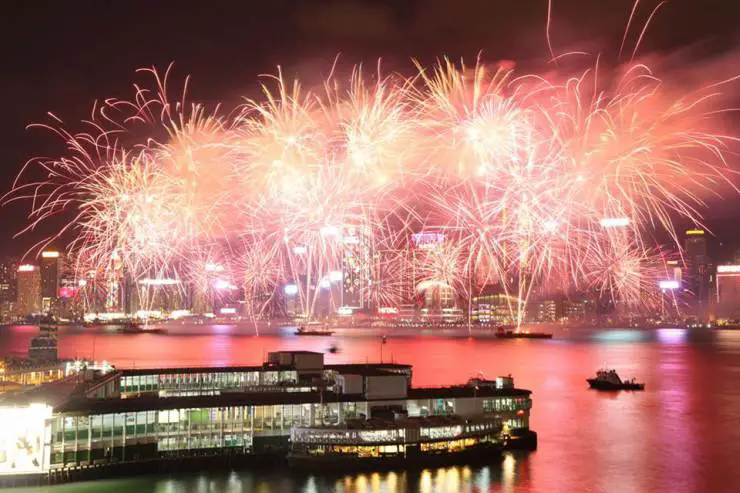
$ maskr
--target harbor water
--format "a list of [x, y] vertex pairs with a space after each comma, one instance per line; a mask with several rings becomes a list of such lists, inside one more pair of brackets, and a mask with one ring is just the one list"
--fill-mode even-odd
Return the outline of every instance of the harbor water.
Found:
[[[62, 328], [59, 333], [60, 358], [91, 357], [122, 367], [224, 366], [260, 363], [268, 351], [298, 349], [325, 351], [334, 346], [337, 351], [325, 355], [327, 363], [395, 361], [414, 365], [414, 386], [458, 384], [476, 376], [490, 378], [511, 373], [517, 386], [532, 390], [533, 407], [530, 425], [539, 435], [538, 451], [492, 458], [489, 464], [406, 471], [383, 471], [348, 474], [295, 473], [289, 470], [247, 470], [143, 476], [24, 489], [14, 491], [61, 493], [106, 491], [127, 493], [246, 492], [266, 493], [381, 492], [603, 492], [733, 492], [740, 483], [740, 331], [665, 329], [646, 331], [630, 329], [556, 331], [553, 340], [501, 340], [485, 335], [470, 338], [465, 330], [421, 331], [413, 338], [409, 331], [337, 329], [331, 337], [295, 337], [293, 329], [263, 328], [259, 337], [249, 325], [178, 325], [167, 327], [168, 334], [120, 334], [109, 328]], [[586, 379], [602, 366], [614, 367], [623, 378], [635, 377], [647, 384], [644, 392], [602, 393], [588, 389]], [[29, 326], [0, 327], [0, 356], [22, 355], [39, 328]]]

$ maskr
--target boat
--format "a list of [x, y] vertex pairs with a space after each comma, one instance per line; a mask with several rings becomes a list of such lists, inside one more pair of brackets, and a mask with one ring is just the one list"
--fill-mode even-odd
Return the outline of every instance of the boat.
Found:
[[141, 325], [133, 323], [127, 323], [119, 328], [118, 331], [125, 334], [166, 334], [167, 330], [163, 328], [154, 328], [142, 327]]
[[597, 371], [596, 377], [594, 378], [586, 379], [592, 389], [605, 391], [626, 390], [644, 390], [646, 384], [636, 382], [634, 377], [630, 380], [622, 380], [614, 369], [602, 369]]
[[336, 354], [339, 352], [339, 348], [336, 344], [332, 344], [328, 349], [328, 352], [332, 354]]
[[300, 326], [296, 331], [296, 335], [303, 336], [331, 336], [334, 332], [326, 329], [313, 329], [307, 328], [304, 326]]
[[519, 331], [508, 329], [502, 327], [497, 330], [496, 334], [495, 334], [497, 338], [508, 339], [550, 339], [554, 336], [552, 333], [538, 332], [524, 331]]
[[500, 457], [509, 436], [503, 432], [502, 419], [495, 415], [485, 415], [474, 417], [465, 417], [457, 415], [421, 417], [411, 417], [401, 415], [391, 419], [374, 418], [367, 420], [348, 420], [345, 424], [330, 426], [295, 427], [291, 430], [290, 449], [287, 457], [290, 467], [320, 469], [408, 468], [413, 466], [446, 465], [457, 463], [470, 463], [476, 460], [491, 460]]

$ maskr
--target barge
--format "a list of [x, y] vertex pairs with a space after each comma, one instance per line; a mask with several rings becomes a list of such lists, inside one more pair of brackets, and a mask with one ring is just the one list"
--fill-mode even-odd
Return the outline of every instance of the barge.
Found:
[[540, 332], [526, 330], [526, 331], [515, 330], [503, 327], [500, 327], [496, 332], [496, 337], [503, 339], [552, 339], [553, 335], [552, 333]]
[[28, 390], [4, 393], [0, 398], [0, 485], [50, 483], [164, 468], [171, 470], [178, 465], [191, 470], [199, 464], [226, 463], [235, 464], [276, 463], [310, 464], [313, 469], [345, 464], [401, 467], [408, 463], [445, 463], [474, 458], [494, 459], [505, 448], [536, 448], [536, 434], [529, 429], [531, 391], [514, 387], [512, 377], [502, 377], [489, 381], [476, 379], [464, 384], [446, 387], [420, 388], [411, 386], [412, 367], [404, 364], [324, 364], [324, 354], [307, 351], [273, 351], [262, 365], [215, 368], [118, 369], [107, 367], [92, 369], [83, 366], [63, 379]]

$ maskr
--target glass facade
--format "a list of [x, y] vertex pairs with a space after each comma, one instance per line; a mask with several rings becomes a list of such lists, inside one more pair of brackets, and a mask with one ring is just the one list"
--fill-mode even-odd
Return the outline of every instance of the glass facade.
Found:
[[298, 381], [297, 372], [293, 370], [261, 370], [254, 369], [237, 371], [211, 371], [195, 372], [138, 374], [132, 375], [124, 373], [120, 379], [120, 391], [123, 396], [131, 394], [152, 393], [157, 393], [161, 396], [204, 395], [217, 393], [223, 390], [268, 390], [272, 391], [281, 389], [290, 390], [285, 386], [296, 385]]
[[[387, 372], [391, 378], [383, 380], [378, 368], [367, 369], [366, 365], [337, 365], [333, 368], [302, 370], [301, 379], [296, 366], [279, 364], [254, 367], [132, 370], [105, 372], [82, 384], [73, 382], [72, 388], [86, 399], [69, 399], [55, 408], [45, 405], [35, 411], [27, 403], [0, 407], [0, 415], [7, 416], [6, 423], [18, 423], [17, 427], [0, 432], [0, 443], [14, 444], [5, 455], [18, 454], [16, 443], [39, 443], [38, 447], [22, 456], [27, 465], [7, 460], [14, 467], [50, 472], [120, 462], [151, 460], [167, 457], [239, 455], [269, 451], [289, 452], [292, 437], [307, 445], [316, 445], [315, 450], [375, 456], [386, 454], [406, 453], [406, 445], [423, 442], [434, 443], [429, 450], [456, 450], [478, 441], [499, 439], [502, 424], [505, 429], [527, 428], [531, 400], [526, 392], [515, 389], [481, 389], [465, 386], [446, 388], [414, 389], [407, 385], [398, 386], [398, 372], [410, 378], [410, 367], [391, 367]], [[344, 393], [335, 386], [336, 375], [352, 375], [358, 389], [366, 389], [369, 376], [384, 393], [383, 400], [367, 393]], [[370, 418], [388, 419], [390, 411], [402, 415], [390, 429], [378, 429], [373, 425], [355, 426], [352, 420], [365, 421]], [[296, 352], [294, 358], [304, 357], [304, 353]]]
[[483, 412], [515, 412], [521, 410], [527, 410], [531, 408], [531, 399], [524, 397], [498, 397], [494, 398], [483, 398]]

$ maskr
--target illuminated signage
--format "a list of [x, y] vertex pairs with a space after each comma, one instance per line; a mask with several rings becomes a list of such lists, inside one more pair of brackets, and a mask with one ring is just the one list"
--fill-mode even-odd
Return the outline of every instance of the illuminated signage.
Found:
[[705, 233], [705, 231], [703, 230], [699, 230], [696, 229], [692, 230], [688, 230], [684, 233], [688, 236], [697, 235], [704, 235]]
[[236, 313], [236, 308], [230, 307], [225, 307], [220, 309], [220, 313], [223, 315], [232, 315]]
[[56, 251], [43, 251], [41, 255], [43, 259], [44, 258], [59, 258], [60, 256], [60, 252]]
[[630, 225], [631, 221], [629, 217], [621, 217], [619, 218], [607, 218], [601, 219], [600, 224], [603, 228], [624, 227]]
[[415, 233], [411, 235], [412, 241], [417, 247], [425, 245], [429, 245], [438, 244], [444, 243], [445, 236], [444, 233], [434, 232], [426, 232], [422, 233]]
[[296, 295], [298, 292], [298, 286], [294, 284], [286, 284], [284, 288], [284, 293], [287, 295]]
[[153, 286], [157, 286], [174, 285], [179, 283], [179, 281], [174, 279], [163, 279], [143, 279], [138, 282], [143, 285]]
[[18, 272], [31, 272], [35, 270], [37, 268], [33, 265], [25, 264], [18, 266]]
[[676, 280], [662, 280], [659, 282], [659, 286], [661, 289], [668, 290], [678, 289], [679, 287], [679, 282]]
[[303, 255], [307, 253], [307, 248], [304, 246], [297, 246], [293, 247], [293, 253], [296, 255]]
[[392, 307], [380, 307], [378, 310], [379, 313], [384, 314], [396, 314], [399, 312], [398, 308]]
[[740, 273], [740, 265], [718, 265], [717, 268], [717, 273]]
[[225, 268], [221, 265], [213, 263], [207, 263], [205, 266], [205, 271], [208, 272], [222, 272]]
[[337, 313], [341, 316], [351, 316], [353, 313], [353, 308], [351, 307], [343, 306], [338, 309]]
[[678, 265], [678, 261], [676, 260], [668, 260], [670, 261], [666, 261], [666, 265], [669, 265], [674, 266]]

